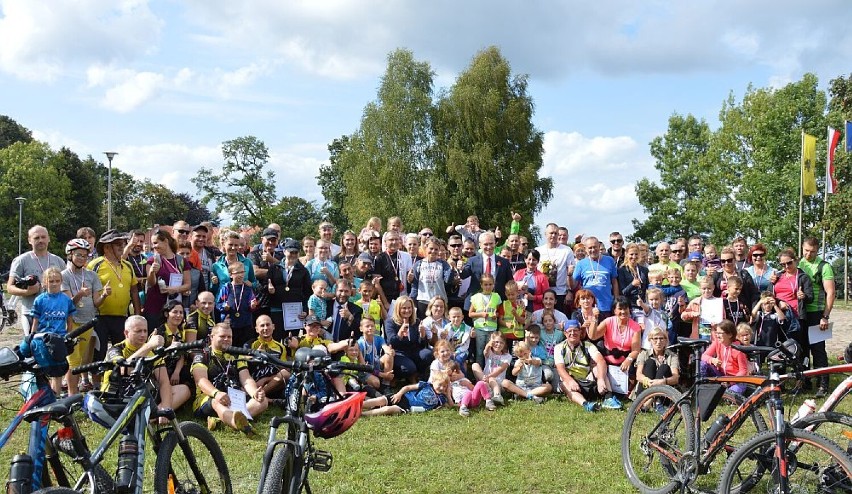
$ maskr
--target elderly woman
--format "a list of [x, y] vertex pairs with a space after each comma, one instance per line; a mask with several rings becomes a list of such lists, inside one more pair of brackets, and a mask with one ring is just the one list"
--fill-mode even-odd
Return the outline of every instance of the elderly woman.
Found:
[[547, 276], [537, 269], [540, 259], [540, 254], [538, 250], [532, 249], [527, 255], [525, 259], [525, 269], [521, 269], [515, 272], [513, 276], [519, 287], [519, 292], [521, 296], [526, 302], [528, 312], [532, 312], [540, 310], [544, 307], [542, 302], [545, 292], [550, 289], [549, 281]]
[[677, 385], [679, 381], [679, 359], [677, 353], [667, 349], [669, 341], [667, 331], [663, 328], [655, 327], [648, 332], [648, 339], [651, 345], [651, 350], [642, 350], [636, 360], [637, 378], [638, 383], [634, 390], [634, 396], [650, 386], [667, 384], [673, 386]]
[[220, 287], [230, 282], [231, 280], [228, 267], [230, 263], [237, 262], [241, 262], [245, 267], [245, 280], [253, 285], [257, 283], [256, 277], [254, 273], [254, 267], [251, 260], [239, 253], [242, 243], [242, 239], [238, 232], [231, 231], [226, 233], [223, 244], [224, 255], [211, 266], [210, 290], [215, 294], [219, 293]]
[[148, 323], [149, 331], [154, 331], [163, 321], [163, 316], [161, 312], [167, 301], [172, 300], [180, 301], [181, 293], [190, 289], [191, 284], [190, 265], [188, 260], [176, 254], [177, 250], [177, 244], [175, 239], [165, 231], [157, 229], [151, 236], [152, 248], [155, 254], [150, 262], [146, 284], [145, 300], [143, 314]]
[[391, 317], [385, 321], [385, 339], [395, 351], [394, 364], [394, 375], [398, 378], [402, 378], [412, 383], [417, 382], [421, 375], [425, 376], [428, 371], [432, 359], [432, 353], [428, 346], [428, 340], [425, 327], [421, 326], [417, 317], [414, 302], [410, 297], [403, 295], [396, 299]]
[[772, 285], [771, 278], [777, 271], [766, 263], [767, 248], [762, 244], [758, 243], [749, 249], [746, 261], [748, 267], [744, 270], [751, 276], [757, 290], [761, 293], [771, 289]]

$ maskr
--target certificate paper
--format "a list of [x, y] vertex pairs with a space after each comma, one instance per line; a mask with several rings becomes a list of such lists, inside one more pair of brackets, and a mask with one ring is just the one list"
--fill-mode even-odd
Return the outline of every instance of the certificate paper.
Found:
[[829, 322], [828, 329], [824, 331], [820, 330], [819, 325], [816, 325], [808, 327], [808, 333], [809, 343], [812, 344], [822, 342], [833, 337], [833, 322]]
[[228, 390], [228, 396], [230, 400], [230, 405], [229, 409], [235, 412], [238, 411], [242, 412], [249, 420], [252, 420], [252, 416], [247, 409], [246, 402], [246, 395], [244, 391], [229, 387]]
[[170, 287], [180, 287], [183, 283], [183, 273], [170, 273], [168, 285]]
[[284, 325], [284, 330], [296, 330], [304, 328], [304, 324], [298, 316], [302, 313], [303, 305], [299, 302], [291, 302], [287, 303], [283, 303], [282, 306]]
[[613, 393], [628, 394], [629, 384], [628, 374], [621, 370], [620, 366], [614, 365], [608, 365], [608, 376]]

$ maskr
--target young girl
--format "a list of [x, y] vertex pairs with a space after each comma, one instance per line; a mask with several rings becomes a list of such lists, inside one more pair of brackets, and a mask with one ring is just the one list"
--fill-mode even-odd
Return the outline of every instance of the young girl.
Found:
[[428, 382], [424, 381], [404, 386], [396, 393], [390, 397], [382, 396], [365, 400], [362, 409], [362, 416], [394, 415], [411, 412], [423, 412], [433, 410], [449, 403], [452, 399], [450, 393], [449, 378], [445, 372], [439, 372], [434, 374]]
[[251, 339], [254, 333], [252, 325], [252, 313], [257, 307], [257, 302], [251, 285], [244, 282], [246, 273], [244, 263], [237, 261], [229, 264], [228, 269], [231, 280], [220, 287], [216, 304], [220, 314], [220, 321], [229, 320], [232, 331], [232, 346], [242, 346]]
[[701, 296], [691, 301], [681, 316], [684, 321], [692, 321], [692, 331], [691, 338], [711, 339], [711, 335], [717, 324], [722, 321], [724, 312], [721, 299], [714, 296], [714, 284], [711, 276], [706, 276], [700, 281]]
[[470, 408], [474, 408], [478, 406], [483, 399], [485, 402], [485, 407], [488, 411], [492, 411], [496, 410], [496, 406], [492, 400], [488, 387], [485, 382], [479, 381], [474, 385], [470, 380], [466, 378], [457, 362], [452, 361], [447, 364], [447, 370], [451, 383], [451, 393], [454, 403], [459, 404], [459, 414], [467, 418], [470, 414]]
[[555, 316], [551, 312], [547, 311], [542, 315], [542, 323], [543, 329], [540, 334], [540, 343], [544, 348], [547, 356], [542, 364], [547, 369], [552, 372], [554, 365], [554, 349], [557, 344], [564, 340], [564, 335], [560, 328], [557, 328], [557, 322]]
[[441, 339], [435, 343], [433, 350], [434, 359], [430, 365], [430, 379], [437, 372], [446, 372], [449, 363], [453, 362], [454, 350], [451, 344], [447, 340]]
[[502, 301], [499, 295], [493, 292], [495, 285], [495, 281], [493, 276], [489, 274], [483, 274], [480, 281], [482, 291], [473, 295], [470, 300], [469, 317], [473, 320], [473, 324], [475, 331], [471, 336], [476, 339], [476, 347], [475, 360], [480, 366], [484, 366], [484, 349], [486, 345], [490, 340], [490, 336], [498, 329], [497, 310]]
[[526, 308], [523, 299], [519, 299], [519, 291], [517, 283], [513, 280], [508, 280], [505, 285], [505, 291], [506, 299], [500, 306], [498, 312], [499, 321], [498, 325], [505, 338], [510, 341], [519, 340], [524, 337], [524, 327], [526, 319]]
[[542, 382], [542, 370], [541, 361], [532, 357], [530, 348], [526, 342], [522, 341], [515, 344], [514, 354], [517, 358], [512, 370], [512, 374], [516, 377], [515, 384], [508, 380], [503, 381], [503, 387], [510, 392], [520, 397], [535, 401], [536, 404], [541, 404], [545, 401], [544, 397], [550, 393], [552, 389], [551, 383]]
[[[737, 334], [736, 341], [739, 345], [747, 346], [752, 344], [753, 336], [753, 330], [749, 324], [742, 322], [736, 325]], [[748, 374], [754, 375], [759, 374], [760, 367], [757, 355], [753, 356], [747, 355], [748, 363]]]
[[648, 339], [651, 345], [650, 349], [642, 351], [637, 358], [636, 365], [638, 383], [634, 390], [634, 396], [649, 387], [657, 385], [676, 385], [680, 379], [678, 354], [666, 348], [669, 342], [667, 331], [659, 327], [648, 330]]
[[361, 282], [359, 289], [361, 295], [361, 299], [358, 303], [361, 307], [365, 318], [370, 317], [378, 326], [387, 316], [387, 307], [379, 300], [375, 300], [375, 287], [370, 281]]
[[783, 301], [777, 301], [771, 292], [768, 291], [763, 293], [761, 298], [753, 310], [753, 329], [756, 336], [754, 339], [756, 345], [765, 346], [774, 346], [777, 342], [786, 340], [791, 328], [791, 323], [797, 322]]
[[[724, 320], [717, 324], [715, 331], [716, 338], [705, 351], [701, 360], [701, 376], [744, 376], [748, 374], [748, 363], [746, 355], [732, 346], [736, 336], [736, 329], [734, 323], [728, 320]], [[741, 394], [745, 391], [745, 386], [741, 384], [733, 384], [729, 389], [733, 392]]]
[[[371, 373], [348, 370], [343, 371], [346, 385], [348, 389], [356, 391], [360, 390], [365, 386], [369, 386], [373, 392], [369, 394], [375, 394], [375, 390], [379, 389], [380, 385], [379, 377]], [[345, 354], [341, 356], [340, 361], [365, 365], [366, 361], [362, 353], [358, 342], [350, 340], [351, 344], [346, 347]]]
[[496, 404], [503, 404], [502, 389], [502, 384], [505, 379], [506, 372], [511, 362], [512, 358], [508, 351], [506, 341], [502, 334], [498, 332], [493, 332], [485, 346], [484, 350], [485, 364], [484, 368], [477, 363], [472, 364], [472, 370], [478, 381], [485, 382], [492, 391], [492, 398]]
[[440, 338], [448, 340], [454, 345], [455, 349], [454, 357], [464, 371], [467, 369], [466, 363], [469, 355], [469, 350], [471, 334], [471, 328], [465, 323], [462, 309], [458, 307], [453, 307], [449, 312], [450, 322], [444, 326], [443, 330], [439, 334]]
[[639, 303], [643, 310], [642, 319], [637, 321], [642, 329], [642, 340], [641, 345], [643, 349], [650, 350], [652, 346], [647, 336], [652, 328], [659, 327], [668, 330], [669, 322], [668, 314], [662, 310], [663, 296], [663, 292], [660, 288], [655, 287], [647, 289], [647, 303], [639, 299]]
[[[39, 333], [51, 333], [63, 336], [74, 326], [72, 315], [76, 312], [76, 307], [71, 298], [61, 292], [62, 276], [59, 268], [51, 266], [44, 271], [41, 278], [44, 282], [47, 290], [36, 297], [31, 310], [32, 321], [30, 334], [35, 335]], [[62, 377], [50, 377], [50, 386], [58, 397], [62, 390]], [[66, 378], [71, 378], [70, 368], [66, 374]]]
[[326, 300], [324, 297], [327, 287], [327, 282], [324, 280], [316, 280], [312, 282], [312, 295], [309, 296], [308, 301], [308, 315], [314, 315], [319, 321], [325, 321], [328, 317]]

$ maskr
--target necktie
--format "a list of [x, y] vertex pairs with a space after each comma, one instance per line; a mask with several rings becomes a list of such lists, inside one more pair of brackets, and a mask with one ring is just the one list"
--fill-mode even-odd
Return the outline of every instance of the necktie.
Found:
[[489, 255], [487, 258], [486, 256], [486, 263], [485, 274], [489, 274], [489, 276], [492, 272], [491, 263], [491, 259]]
[[332, 333], [332, 339], [335, 343], [339, 341], [339, 336], [340, 324], [341, 320], [337, 303], [334, 303], [334, 309], [335, 313], [333, 326]]

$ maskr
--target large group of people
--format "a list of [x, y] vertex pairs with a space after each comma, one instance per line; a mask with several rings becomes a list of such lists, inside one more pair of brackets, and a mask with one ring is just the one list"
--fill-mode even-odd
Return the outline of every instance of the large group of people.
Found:
[[[711, 339], [700, 369], [708, 375], [746, 374], [756, 369], [732, 344], [737, 340], [767, 345], [791, 337], [797, 339], [815, 368], [828, 365], [825, 342], [813, 337], [828, 329], [835, 295], [832, 267], [818, 256], [818, 241], [805, 239], [800, 260], [793, 249], [782, 250], [773, 268], [764, 245], [737, 238], [719, 249], [698, 236], [656, 242], [653, 249], [645, 242], [627, 243], [619, 232], [611, 232], [606, 242], [594, 236], [569, 238], [568, 228], [546, 224], [543, 244], [534, 248], [520, 232], [520, 215], [511, 212], [509, 233], [482, 229], [476, 216], [469, 216], [463, 224], [406, 233], [400, 217], [390, 217], [384, 226], [374, 217], [358, 232], [347, 230], [338, 236], [330, 222], [319, 224], [316, 237], [285, 238], [276, 223], [263, 228], [258, 244], [244, 233], [178, 221], [170, 227], [124, 232], [109, 230], [99, 235], [84, 226], [65, 245], [65, 260], [49, 252], [50, 233], [38, 224], [27, 231], [31, 250], [14, 259], [7, 285], [10, 294], [20, 296], [23, 331], [64, 333], [98, 315], [94, 329], [81, 337], [68, 363], [73, 366], [95, 360], [145, 355], [155, 347], [205, 339], [206, 350], [162, 363], [158, 372], [161, 406], [177, 408], [185, 403], [212, 428], [222, 423], [244, 431], [252, 430], [245, 413], [232, 410], [228, 389], [242, 389], [250, 417], [261, 413], [285, 389], [288, 373], [233, 357], [224, 351], [229, 345], [246, 346], [290, 359], [299, 347], [321, 349], [336, 359], [370, 365], [373, 373], [353, 373], [333, 378], [337, 391], [366, 390], [365, 415], [423, 411], [454, 404], [465, 417], [480, 404], [493, 411], [510, 396], [539, 403], [556, 393], [594, 413], [601, 408], [617, 409], [636, 391], [659, 384], [677, 385], [687, 370], [666, 347], [680, 336]], [[70, 374], [51, 383], [58, 393], [66, 386], [69, 393], [110, 385], [100, 375], [78, 377]], [[825, 379], [814, 384], [817, 394], [826, 394]]]

